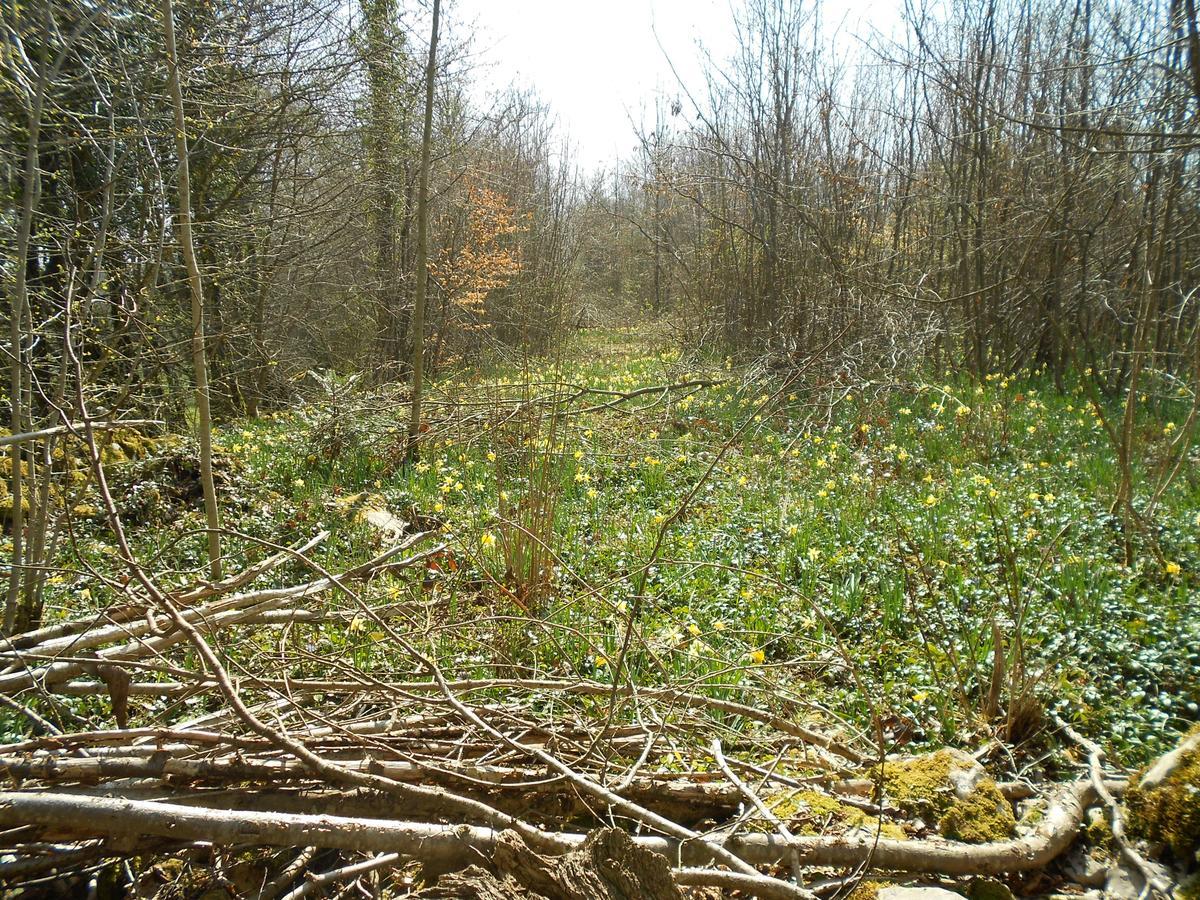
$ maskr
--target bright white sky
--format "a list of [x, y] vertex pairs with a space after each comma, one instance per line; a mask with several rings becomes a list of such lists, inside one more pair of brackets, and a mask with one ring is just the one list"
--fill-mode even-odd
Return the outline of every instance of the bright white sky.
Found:
[[[743, 0], [455, 0], [450, 9], [459, 30], [465, 25], [475, 34], [476, 82], [484, 93], [511, 84], [534, 88], [552, 108], [575, 145], [578, 162], [584, 171], [611, 166], [616, 159], [630, 156], [637, 145], [630, 119], [652, 121], [655, 95], [662, 94], [669, 100], [681, 94], [667, 56], [689, 89], [703, 96], [699, 45], [720, 62], [731, 56], [735, 48], [732, 6]], [[888, 32], [897, 20], [901, 0], [826, 0], [821, 7], [822, 22], [838, 44], [839, 56], [850, 53], [858, 43], [854, 35], [873, 28]]]

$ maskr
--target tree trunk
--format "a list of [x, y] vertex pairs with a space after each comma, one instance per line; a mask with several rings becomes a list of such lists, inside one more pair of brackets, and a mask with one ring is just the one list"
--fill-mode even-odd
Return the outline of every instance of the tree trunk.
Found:
[[191, 347], [195, 384], [195, 397], [202, 486], [207, 524], [210, 577], [214, 580], [221, 579], [220, 521], [212, 469], [212, 426], [205, 339], [204, 297], [202, 281], [195, 253], [191, 225], [190, 180], [185, 117], [178, 68], [174, 29], [172, 0], [162, 0], [163, 27], [168, 70], [168, 88], [174, 110], [176, 147], [179, 165], [178, 196], [178, 211], [181, 251], [187, 271], [191, 297], [192, 328]]
[[411, 327], [412, 335], [412, 394], [407, 446], [407, 457], [412, 460], [417, 457], [420, 429], [424, 352], [424, 342], [428, 245], [428, 190], [432, 137], [432, 126], [440, 0], [434, 0], [428, 61], [426, 70], [425, 101], [417, 207], [417, 220], [416, 279], [414, 305]]

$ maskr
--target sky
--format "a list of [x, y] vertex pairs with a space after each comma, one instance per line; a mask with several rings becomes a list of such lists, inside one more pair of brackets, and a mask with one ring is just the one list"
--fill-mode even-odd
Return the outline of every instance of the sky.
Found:
[[[638, 144], [632, 121], [652, 121], [655, 97], [687, 99], [679, 87], [680, 79], [691, 90], [703, 93], [701, 46], [714, 60], [723, 61], [732, 55], [736, 46], [731, 5], [742, 0], [456, 0], [451, 9], [460, 29], [466, 26], [475, 34], [476, 83], [481, 95], [510, 84], [534, 88], [556, 113], [561, 126], [570, 134], [578, 163], [584, 171], [611, 166], [617, 159], [630, 157]], [[875, 28], [887, 30], [898, 17], [899, 0], [826, 0], [820, 12], [826, 29], [841, 47], [859, 43], [854, 35]]]

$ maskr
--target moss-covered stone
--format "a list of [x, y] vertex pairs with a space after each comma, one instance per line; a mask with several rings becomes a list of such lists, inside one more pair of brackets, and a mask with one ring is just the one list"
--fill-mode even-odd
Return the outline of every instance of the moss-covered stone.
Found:
[[969, 770], [975, 763], [948, 748], [929, 755], [894, 761], [886, 761], [871, 771], [872, 780], [881, 781], [885, 795], [907, 814], [936, 819], [945, 814], [957, 800], [952, 776], [957, 772]]
[[1011, 806], [994, 781], [985, 779], [964, 799], [954, 801], [941, 818], [939, 828], [944, 837], [967, 843], [978, 844], [1007, 839], [1014, 834], [1016, 822]]
[[[3, 476], [5, 480], [10, 479], [13, 471], [12, 464], [11, 447], [0, 448], [0, 476]], [[23, 459], [20, 464], [20, 470], [23, 475], [29, 475], [29, 463]]]
[[[6, 522], [13, 517], [13, 501], [11, 492], [7, 479], [0, 477], [0, 522]], [[23, 497], [22, 509], [28, 509], [27, 501]]]
[[[13, 517], [13, 497], [10, 486], [12, 471], [12, 462], [9, 448], [0, 448], [0, 521], [7, 522]], [[23, 512], [28, 513], [31, 509], [29, 496], [27, 492], [22, 494], [21, 507]], [[21, 461], [21, 473], [27, 475], [29, 467], [27, 462]]]
[[1138, 773], [1127, 791], [1125, 800], [1128, 811], [1129, 829], [1133, 836], [1164, 844], [1178, 860], [1190, 863], [1200, 851], [1200, 750], [1193, 750], [1183, 754], [1174, 770], [1154, 788], [1147, 790], [1139, 785], [1144, 772]]
[[1007, 885], [997, 879], [985, 877], [976, 877], [968, 884], [967, 897], [971, 900], [1014, 900], [1013, 892]]

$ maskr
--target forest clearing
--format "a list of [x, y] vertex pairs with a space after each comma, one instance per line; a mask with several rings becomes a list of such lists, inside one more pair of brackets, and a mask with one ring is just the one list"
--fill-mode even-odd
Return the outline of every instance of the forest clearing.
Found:
[[[517, 87], [478, 95], [480, 26], [467, 3], [178, 0], [4, 5], [4, 385], [0, 390], [0, 567], [5, 593], [0, 658], [0, 895], [16, 898], [776, 898], [811, 900], [1011, 900], [1016, 897], [1192, 898], [1200, 895], [1200, 337], [1195, 120], [1200, 114], [1200, 30], [1191, 0], [1127, 16], [1123, 5], [974, 2], [896, 10], [895, 33], [872, 32], [854, 57], [806, 3], [752, 0], [728, 8], [729, 60], [705, 53], [631, 123], [630, 154], [585, 172], [547, 104]], [[662, 43], [682, 10], [663, 0]]]

